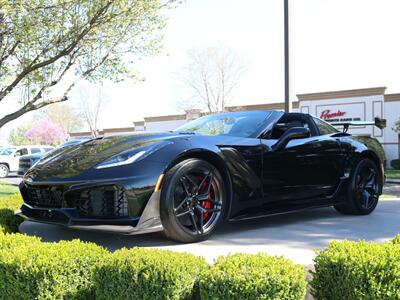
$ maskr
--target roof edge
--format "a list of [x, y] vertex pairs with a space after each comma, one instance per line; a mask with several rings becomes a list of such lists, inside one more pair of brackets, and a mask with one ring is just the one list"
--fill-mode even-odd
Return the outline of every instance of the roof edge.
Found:
[[387, 102], [391, 102], [400, 101], [400, 93], [396, 93], [392, 94], [385, 94], [384, 97], [384, 101]]
[[385, 91], [386, 91], [386, 87], [375, 87], [371, 88], [355, 89], [347, 90], [343, 90], [323, 92], [315, 93], [297, 94], [299, 101], [319, 100], [330, 99], [344, 98], [357, 97], [367, 96], [380, 95], [384, 95]]

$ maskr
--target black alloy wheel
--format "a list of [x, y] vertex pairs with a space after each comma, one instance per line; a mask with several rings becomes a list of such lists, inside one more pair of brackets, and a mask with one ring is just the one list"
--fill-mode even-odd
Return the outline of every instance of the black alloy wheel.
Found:
[[224, 216], [225, 202], [225, 189], [221, 175], [217, 168], [206, 161], [198, 159], [189, 159], [180, 163], [171, 169], [166, 175], [166, 179], [161, 192], [160, 214], [165, 234], [171, 239], [182, 242], [196, 242], [204, 240], [210, 236]]
[[376, 207], [379, 201], [380, 183], [380, 176], [376, 164], [371, 160], [367, 158], [363, 158], [355, 165], [350, 178], [350, 186], [345, 204], [334, 206], [338, 211], [345, 214], [366, 215], [371, 213]]

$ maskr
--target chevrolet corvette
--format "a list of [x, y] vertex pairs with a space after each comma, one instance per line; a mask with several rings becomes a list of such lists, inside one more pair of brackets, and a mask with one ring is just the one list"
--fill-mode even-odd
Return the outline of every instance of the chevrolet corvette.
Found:
[[385, 156], [382, 146], [375, 138], [368, 136], [354, 136], [346, 132], [349, 126], [373, 125], [369, 123], [341, 122], [346, 130], [340, 131], [330, 124], [309, 114], [274, 111], [243, 111], [208, 115], [192, 121], [170, 132], [140, 133], [95, 138], [76, 145], [55, 151], [38, 161], [24, 176], [19, 188], [25, 203], [17, 214], [28, 220], [38, 222], [62, 225], [72, 228], [134, 234], [163, 231], [168, 238], [182, 242], [197, 242], [207, 239], [224, 220], [234, 221], [290, 212], [311, 208], [332, 206], [342, 214], [369, 215], [377, 206], [385, 179]]

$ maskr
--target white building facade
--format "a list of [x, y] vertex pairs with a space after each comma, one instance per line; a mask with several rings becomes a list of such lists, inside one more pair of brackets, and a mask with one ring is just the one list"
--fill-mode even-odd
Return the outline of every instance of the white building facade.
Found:
[[[374, 126], [349, 127], [349, 133], [357, 135], [370, 135], [376, 137], [384, 147], [388, 163], [388, 167], [390, 167], [390, 161], [399, 157], [399, 133], [393, 130], [395, 124], [400, 118], [400, 94], [385, 94], [386, 87], [379, 87], [375, 88], [371, 88], [315, 93], [301, 94], [297, 95], [298, 101], [292, 102], [293, 111], [307, 113], [311, 114], [331, 122], [336, 121], [373, 121], [376, 116], [387, 120], [387, 127], [382, 130]], [[143, 121], [134, 122], [134, 127], [105, 129], [103, 130], [102, 134], [109, 135], [132, 132], [155, 131], [167, 131], [172, 130], [189, 121], [204, 115], [200, 110], [190, 110], [183, 114], [177, 115], [145, 117]], [[258, 110], [284, 110], [284, 103], [269, 103], [267, 104], [247, 105], [226, 107], [227, 111]], [[80, 136], [88, 133], [72, 133], [71, 136]]]
[[316, 93], [297, 95], [299, 100], [299, 107], [298, 111], [312, 114], [326, 120], [331, 122], [338, 121], [373, 121], [376, 116], [387, 120], [387, 127], [382, 130], [374, 126], [349, 127], [349, 133], [357, 135], [370, 135], [376, 137], [384, 147], [388, 163], [388, 168], [390, 165], [390, 161], [399, 157], [399, 133], [394, 131], [395, 124], [400, 118], [400, 94], [385, 94], [386, 87], [373, 88], [353, 90]]

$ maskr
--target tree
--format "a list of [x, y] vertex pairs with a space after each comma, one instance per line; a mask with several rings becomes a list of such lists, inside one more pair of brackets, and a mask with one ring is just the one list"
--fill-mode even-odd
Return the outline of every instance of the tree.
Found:
[[94, 82], [100, 82], [105, 78], [114, 81], [119, 81], [126, 78], [135, 78], [132, 68], [136, 60], [142, 56], [156, 53], [160, 49], [161, 39], [161, 31], [165, 24], [164, 19], [161, 15], [163, 9], [170, 6], [175, 0], [108, 0], [24, 0], [18, 1], [0, 0], [0, 103], [7, 97], [19, 99], [20, 108], [0, 118], [0, 127], [30, 111], [39, 109], [50, 104], [68, 100], [68, 95], [78, 81], [84, 79]]
[[[207, 109], [210, 113], [220, 111], [224, 111], [226, 106], [231, 100], [233, 90], [237, 85], [244, 72], [244, 69], [237, 55], [230, 49], [223, 47], [216, 47], [214, 48], [192, 50], [189, 54], [189, 62], [188, 66], [180, 77], [185, 85], [192, 91], [194, 99], [201, 102]], [[194, 106], [189, 104], [189, 108]]]
[[67, 137], [67, 134], [63, 130], [60, 125], [53, 123], [50, 119], [45, 118], [33, 125], [30, 129], [26, 131], [25, 136], [31, 143], [45, 145], [57, 145], [64, 141]]
[[400, 119], [396, 121], [393, 128], [392, 129], [396, 132], [400, 132]]
[[56, 103], [48, 106], [44, 114], [46, 116], [55, 124], [59, 124], [65, 133], [69, 133], [74, 131], [79, 130], [83, 127], [83, 119], [81, 115], [76, 108], [66, 104]]
[[95, 87], [95, 90], [89, 86], [82, 86], [78, 92], [78, 101], [79, 103], [78, 112], [83, 121], [87, 126], [93, 137], [98, 137], [98, 125], [99, 117], [105, 105], [108, 101], [108, 97], [101, 86]]
[[10, 143], [15, 146], [24, 145], [30, 144], [30, 140], [25, 136], [25, 134], [32, 126], [32, 124], [24, 124], [24, 125], [14, 128], [11, 130], [8, 138], [9, 143]]

